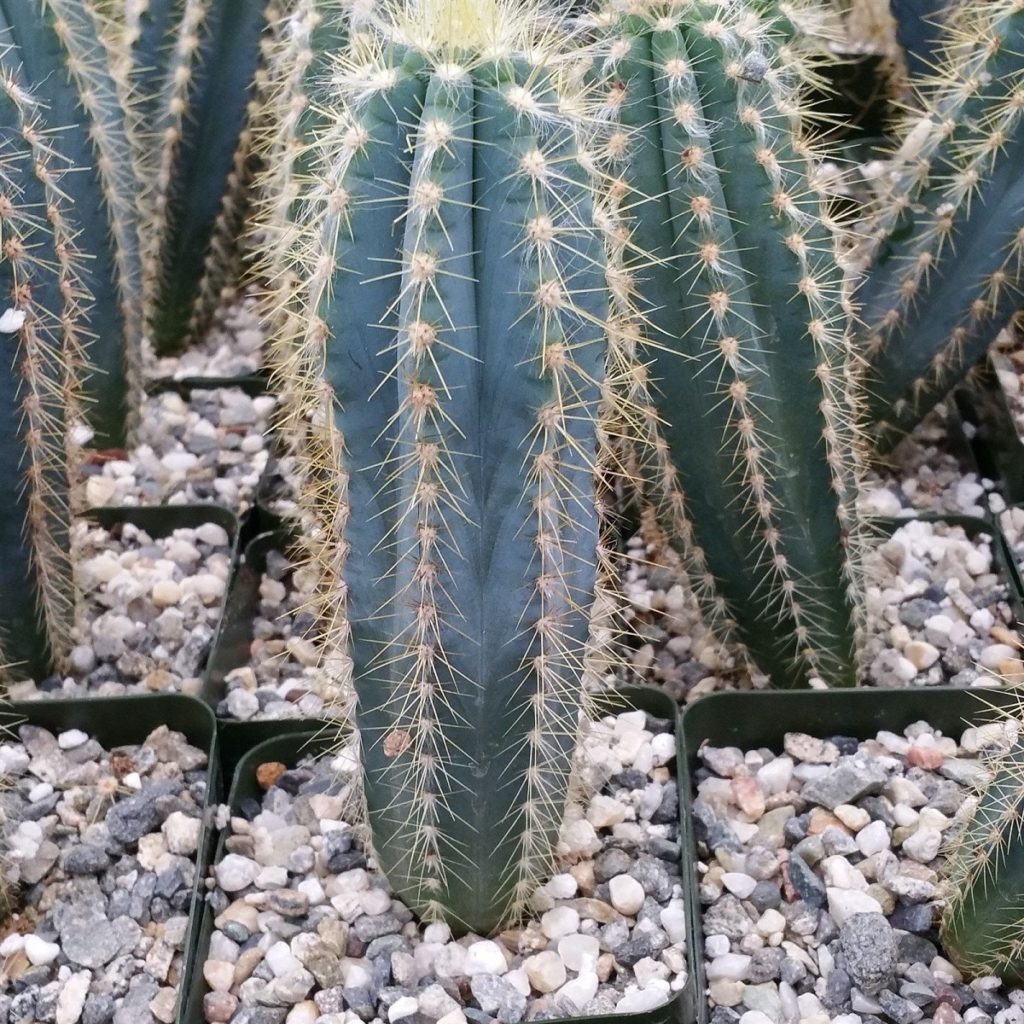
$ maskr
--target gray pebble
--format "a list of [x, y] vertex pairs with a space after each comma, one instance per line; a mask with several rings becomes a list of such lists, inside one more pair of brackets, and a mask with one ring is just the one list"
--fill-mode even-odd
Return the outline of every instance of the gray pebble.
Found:
[[875, 995], [883, 988], [890, 986], [897, 964], [897, 947], [893, 930], [885, 916], [879, 913], [858, 913], [850, 916], [839, 928], [839, 944], [846, 970], [855, 984], [866, 994]]

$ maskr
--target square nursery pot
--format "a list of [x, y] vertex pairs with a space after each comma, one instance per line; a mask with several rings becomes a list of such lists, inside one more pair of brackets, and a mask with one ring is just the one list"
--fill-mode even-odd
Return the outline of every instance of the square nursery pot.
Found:
[[[287, 549], [294, 541], [294, 534], [283, 528], [259, 533], [249, 541], [237, 561], [227, 596], [225, 611], [208, 664], [201, 696], [215, 712], [219, 703], [227, 694], [226, 676], [233, 670], [249, 664], [254, 621], [258, 613], [260, 598], [259, 589], [269, 551]], [[282, 734], [315, 733], [326, 725], [323, 719], [309, 717], [252, 721], [219, 718], [222, 755], [226, 774], [230, 777], [241, 756], [255, 745]]]
[[697, 1024], [708, 1024], [711, 1014], [707, 999], [701, 907], [699, 893], [698, 850], [693, 811], [697, 772], [701, 765], [698, 754], [702, 746], [737, 747], [744, 751], [764, 747], [781, 753], [786, 732], [803, 732], [815, 737], [851, 736], [861, 740], [874, 737], [880, 729], [898, 733], [914, 722], [924, 720], [947, 736], [959, 736], [966, 727], [992, 721], [996, 709], [1017, 707], [1021, 698], [1015, 689], [934, 687], [916, 689], [724, 692], [712, 694], [689, 706], [681, 716], [681, 746], [679, 773], [682, 796], [683, 883], [687, 909], [690, 979], [697, 1004], [694, 1018]]
[[214, 813], [222, 792], [215, 719], [208, 707], [195, 698], [178, 694], [154, 694], [133, 696], [15, 701], [9, 703], [4, 724], [14, 733], [20, 725], [29, 724], [44, 728], [55, 734], [75, 729], [85, 732], [109, 751], [120, 746], [139, 744], [155, 729], [162, 726], [183, 734], [190, 745], [207, 752], [207, 783], [195, 862], [196, 867], [189, 900], [189, 918], [182, 957], [183, 966], [178, 988], [175, 1024], [183, 1024], [186, 996], [192, 986], [203, 901], [204, 882], [215, 836]]
[[[228, 798], [231, 816], [242, 814], [244, 804], [260, 800], [263, 794], [256, 777], [257, 768], [265, 762], [278, 762], [290, 767], [309, 754], [318, 755], [330, 746], [330, 730], [310, 731], [306, 721], [307, 731], [286, 733], [263, 739], [243, 753], [234, 773]], [[640, 686], [602, 693], [599, 697], [601, 714], [637, 709], [676, 722], [677, 784], [680, 788], [680, 809], [684, 805], [683, 776], [678, 770], [683, 754], [677, 706], [666, 694], [654, 688]], [[691, 1024], [698, 1018], [692, 973], [686, 984], [670, 1002], [646, 1012], [558, 1018], [568, 1022], [586, 1021], [590, 1024]], [[181, 1024], [204, 1024], [203, 999], [209, 990], [203, 974], [203, 965], [207, 958], [216, 915], [208, 903], [201, 912], [191, 989]], [[689, 848], [681, 830], [682, 872], [685, 893], [689, 874]], [[210, 867], [216, 865], [224, 855], [229, 829], [225, 829], [218, 840]], [[272, 728], [285, 723], [262, 723]]]

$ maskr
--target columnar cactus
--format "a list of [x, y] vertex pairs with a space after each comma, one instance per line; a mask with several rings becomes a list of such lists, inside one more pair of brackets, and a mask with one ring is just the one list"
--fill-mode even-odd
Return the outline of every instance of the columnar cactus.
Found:
[[0, 225], [3, 241], [0, 253], [0, 283], [6, 308], [0, 317], [0, 344], [5, 349], [0, 366], [0, 475], [7, 482], [8, 496], [0, 510], [0, 647], [4, 674], [42, 677], [69, 647], [73, 608], [73, 589], [69, 553], [69, 463], [79, 410], [80, 374], [84, 367], [84, 309], [88, 296], [82, 279], [88, 265], [78, 247], [78, 231], [66, 193], [69, 175], [57, 149], [57, 141], [41, 120], [39, 103], [15, 75], [13, 51], [0, 55], [0, 86], [5, 132], [0, 162]]
[[864, 254], [871, 267], [858, 297], [867, 331], [865, 347], [871, 363], [871, 416], [883, 449], [911, 429], [976, 362], [1019, 306], [1024, 246], [1024, 181], [1018, 171], [1024, 156], [1024, 1], [996, 0], [986, 4], [958, 4], [945, 28], [939, 70], [918, 81], [920, 109], [909, 113], [898, 137], [891, 170], [878, 182], [878, 196], [867, 220]]
[[[304, 503], [322, 533], [314, 541], [342, 642], [351, 650], [366, 798], [375, 851], [394, 889], [424, 916], [487, 933], [516, 911], [548, 869], [574, 776], [574, 749], [589, 707], [582, 675], [600, 558], [594, 479], [607, 342], [603, 245], [594, 223], [587, 140], [592, 128], [581, 77], [563, 64], [578, 53], [532, 4], [485, 0], [417, 0], [386, 9], [337, 67], [325, 105], [334, 120], [315, 134], [320, 160], [302, 197], [290, 253], [299, 266], [305, 315], [284, 317], [275, 348], [276, 368], [306, 467]], [[267, 299], [271, 324], [291, 294], [271, 293]]]
[[[7, 129], [21, 137], [30, 126], [39, 131], [46, 172], [59, 187], [76, 250], [89, 254], [79, 265], [81, 323], [77, 326], [89, 335], [89, 357], [93, 367], [85, 385], [86, 414], [95, 432], [94, 443], [98, 448], [123, 445], [137, 381], [142, 327], [139, 249], [134, 204], [137, 190], [123, 117], [121, 88], [111, 69], [107, 46], [101, 39], [101, 23], [90, 0], [46, 0], [28, 17], [23, 4], [8, 0], [0, 5], [0, 27], [6, 44], [0, 57], [0, 73], [11, 88], [21, 89], [22, 105], [8, 104]], [[50, 313], [59, 316], [59, 306], [50, 306]], [[47, 238], [46, 247], [52, 251], [55, 243]], [[12, 193], [10, 201], [24, 206]]]
[[759, 13], [761, 5], [712, 3], [701, 0], [632, 0], [596, 17], [609, 54], [603, 70], [611, 81], [610, 104], [620, 123], [609, 150], [617, 165], [611, 191], [632, 218], [631, 246], [640, 256], [633, 273], [642, 306], [652, 407], [648, 432], [656, 444], [646, 457], [652, 493], [661, 493], [661, 520], [688, 560], [697, 594], [711, 619], [742, 643], [775, 685], [852, 685], [856, 680], [858, 526], [854, 508], [859, 457], [857, 422], [858, 378], [849, 340], [843, 273], [837, 260], [834, 227], [816, 187], [810, 150], [801, 133], [798, 82], [811, 72], [779, 61], [775, 26]]
[[940, 933], [945, 953], [969, 978], [996, 975], [1008, 985], [1024, 983], [1024, 934], [1021, 899], [1024, 877], [1024, 736], [1020, 735], [1019, 714], [1013, 724], [1014, 740], [1010, 748], [986, 756], [987, 778], [976, 798], [976, 805], [961, 828], [954, 829], [956, 839], [948, 844], [943, 883], [945, 902]]
[[158, 352], [172, 351], [206, 327], [226, 285], [234, 284], [241, 265], [240, 237], [248, 208], [247, 198], [253, 172], [251, 122], [259, 108], [257, 75], [261, 60], [261, 43], [266, 25], [266, 0], [153, 0], [143, 11], [132, 10], [132, 23], [125, 26], [132, 49], [133, 113], [136, 164], [143, 191], [139, 203], [142, 220], [144, 286], [151, 337]]

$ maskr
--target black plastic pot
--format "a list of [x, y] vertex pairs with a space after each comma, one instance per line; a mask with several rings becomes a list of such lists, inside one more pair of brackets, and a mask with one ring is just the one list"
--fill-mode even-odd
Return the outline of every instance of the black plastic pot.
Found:
[[968, 385], [957, 390], [956, 399], [961, 415], [968, 429], [975, 458], [981, 472], [986, 476], [997, 481], [1008, 504], [1024, 504], [1024, 442], [1020, 435], [1006, 394], [999, 382], [997, 369], [1011, 370], [1010, 363], [1006, 356], [994, 351], [972, 372]]
[[202, 376], [179, 378], [158, 378], [146, 382], [145, 391], [149, 396], [171, 391], [175, 392], [186, 401], [193, 390], [210, 390], [222, 388], [239, 388], [252, 397], [267, 393], [268, 389], [268, 377], [264, 374], [255, 373], [225, 377], [210, 377]]
[[966, 726], [992, 720], [991, 706], [1009, 708], [1019, 704], [1019, 693], [1012, 689], [970, 689], [938, 687], [917, 689], [729, 692], [712, 694], [689, 706], [681, 717], [682, 753], [680, 759], [684, 886], [688, 920], [688, 952], [691, 982], [697, 1003], [696, 1022], [706, 1024], [710, 1016], [706, 996], [696, 840], [691, 813], [701, 745], [736, 746], [743, 750], [765, 747], [781, 752], [786, 731], [799, 731], [822, 737], [841, 735], [867, 739], [882, 729], [899, 732], [915, 721], [925, 720], [948, 735], [958, 735]]
[[[237, 562], [226, 600], [226, 606], [207, 666], [201, 695], [214, 711], [227, 692], [226, 677], [232, 670], [249, 664], [254, 622], [259, 606], [259, 588], [269, 551], [286, 549], [293, 541], [293, 535], [283, 529], [256, 535], [245, 547]], [[278, 735], [317, 732], [326, 724], [321, 718], [299, 718], [244, 722], [228, 719], [219, 719], [224, 772], [230, 776], [242, 755], [252, 747]]]
[[[256, 768], [263, 763], [271, 760], [294, 766], [305, 755], [322, 753], [330, 742], [329, 736], [308, 731], [267, 739], [250, 749], [239, 762], [232, 781], [228, 802], [232, 814], [238, 814], [244, 800], [261, 798], [262, 792], [256, 780]], [[641, 1013], [562, 1018], [566, 1021], [594, 1024], [691, 1024], [695, 1019], [696, 1008], [691, 979], [673, 1000], [654, 1010]], [[677, 706], [665, 693], [650, 687], [627, 687], [615, 692], [600, 694], [601, 707], [608, 713], [630, 709], [644, 710], [657, 717], [677, 720]], [[200, 926], [194, 978], [182, 1024], [203, 1024], [202, 999], [208, 990], [202, 975], [202, 966], [207, 956], [215, 914], [206, 906]], [[221, 835], [213, 863], [217, 862], [223, 854], [226, 835]], [[677, 724], [677, 762], [681, 761], [682, 751], [679, 728]], [[681, 868], [685, 878], [687, 874], [686, 857]], [[684, 804], [681, 790], [680, 807]]]
[[192, 891], [175, 1020], [177, 1024], [183, 1024], [186, 997], [193, 983], [206, 872], [216, 831], [213, 822], [215, 806], [221, 798], [221, 790], [216, 723], [210, 709], [197, 699], [177, 694], [155, 694], [138, 696], [60, 699], [12, 702], [13, 727], [26, 722], [58, 733], [74, 728], [87, 732], [108, 750], [114, 747], [142, 742], [153, 730], [162, 725], [184, 734], [190, 744], [208, 752], [206, 801], [197, 853], [196, 873]]

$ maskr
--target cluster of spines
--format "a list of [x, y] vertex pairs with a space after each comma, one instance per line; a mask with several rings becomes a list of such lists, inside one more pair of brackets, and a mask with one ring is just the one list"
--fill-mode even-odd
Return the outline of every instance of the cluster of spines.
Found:
[[1021, 880], [1024, 869], [1024, 737], [1020, 734], [1024, 705], [1007, 708], [990, 708], [1007, 729], [1003, 742], [981, 754], [983, 770], [973, 795], [966, 803], [955, 826], [949, 830], [944, 850], [943, 885], [944, 905], [940, 933], [945, 951], [968, 978], [996, 975], [1009, 985], [1024, 978], [1024, 903]]
[[[1007, 171], [1020, 147], [1024, 110], [1024, 4], [1019, 0], [1000, 0], [984, 5], [960, 5], [945, 24], [939, 69], [918, 82], [920, 108], [907, 111], [892, 158], [892, 169], [883, 177], [866, 225], [862, 256], [869, 269], [859, 296], [867, 329], [866, 353], [874, 368], [874, 398], [871, 411], [880, 443], [886, 447], [901, 437], [969, 370], [1019, 304], [1024, 231], [1024, 194]], [[970, 223], [972, 211], [989, 210], [988, 222]], [[945, 308], [951, 300], [961, 304], [951, 311]]]
[[[345, 244], [366, 209], [398, 198], [396, 261], [379, 267], [380, 279], [399, 281], [388, 309], [345, 312], [382, 325], [375, 401], [396, 403], [381, 431], [389, 446], [374, 474], [377, 500], [392, 524], [375, 546], [389, 552], [389, 597], [378, 613], [396, 626], [370, 668], [389, 688], [386, 731], [372, 741], [388, 757], [402, 756], [387, 786], [395, 802], [379, 810], [408, 832], [396, 873], [418, 888], [412, 900], [426, 916], [452, 916], [443, 903], [453, 865], [464, 871], [469, 850], [454, 848], [444, 823], [458, 818], [463, 794], [453, 789], [452, 771], [472, 756], [462, 745], [457, 698], [497, 681], [471, 678], [447, 643], [463, 644], [466, 612], [458, 603], [463, 561], [475, 558], [472, 515], [474, 424], [466, 420], [465, 385], [455, 387], [449, 373], [465, 373], [477, 357], [460, 349], [459, 332], [473, 328], [455, 315], [475, 289], [472, 221], [481, 201], [471, 173], [473, 154], [494, 148], [472, 138], [491, 117], [514, 117], [534, 139], [518, 153], [518, 166], [499, 184], [514, 193], [525, 218], [518, 241], [503, 256], [531, 280], [517, 321], [535, 320], [537, 352], [524, 352], [513, 372], [535, 380], [535, 420], [518, 453], [524, 534], [533, 537], [532, 580], [522, 606], [519, 674], [534, 679], [532, 694], [523, 681], [508, 680], [510, 701], [522, 700], [519, 743], [526, 768], [502, 784], [519, 788], [507, 836], [492, 837], [492, 846], [515, 851], [502, 866], [502, 888], [515, 908], [525, 904], [548, 867], [567, 799], [574, 793], [570, 768], [580, 728], [589, 715], [582, 679], [589, 653], [568, 619], [586, 621], [596, 584], [587, 584], [587, 560], [610, 566], [610, 548], [591, 536], [589, 556], [570, 526], [593, 515], [602, 377], [587, 365], [603, 347], [604, 317], [579, 304], [567, 266], [601, 260], [591, 212], [579, 205], [589, 193], [582, 138], [570, 120], [586, 100], [560, 95], [557, 86], [579, 77], [545, 64], [537, 46], [512, 80], [483, 81], [514, 59], [493, 53], [472, 62], [465, 51], [446, 53], [436, 38], [437, 22], [411, 19], [390, 26], [422, 64], [409, 71], [372, 32], [337, 68], [330, 105], [336, 121], [316, 136], [321, 162], [312, 187], [283, 234], [306, 282], [298, 304], [280, 277], [267, 298], [268, 315], [284, 327], [275, 340], [276, 375], [288, 391], [289, 433], [303, 436], [304, 508], [319, 528], [309, 548], [327, 580], [321, 610], [349, 641], [349, 622], [343, 606], [347, 577], [350, 461], [317, 371], [333, 358], [327, 324], [316, 316], [294, 315], [298, 307], [320, 312], [329, 305], [336, 272], [346, 273]], [[358, 164], [368, 165], [396, 132], [410, 143], [408, 178], [389, 196], [370, 190]], [[380, 138], [384, 111], [395, 121]], [[347, 440], [366, 448], [365, 437]]]
[[[777, 278], [790, 271], [793, 287], [778, 279], [773, 285], [788, 304], [807, 307], [803, 333], [816, 355], [817, 417], [835, 501], [836, 539], [845, 538], [848, 606], [856, 614], [860, 539], [854, 504], [861, 446], [857, 433], [857, 379], [847, 334], [848, 304], [827, 211], [810, 182], [811, 147], [800, 135], [802, 112], [796, 82], [813, 78], [813, 68], [785, 69], [761, 45], [772, 30], [749, 6], [692, 3], [630, 3], [627, 15], [640, 20], [610, 44], [606, 71], [613, 80], [610, 107], [622, 114], [625, 83], [647, 73], [661, 104], [620, 136], [618, 188], [628, 195], [623, 204], [641, 218], [659, 215], [653, 210], [639, 211], [647, 199], [667, 193], [666, 214], [674, 227], [670, 258], [686, 296], [688, 329], [702, 339], [690, 349], [695, 360], [673, 352], [672, 326], [659, 321], [656, 294], [647, 298], [646, 353], [663, 372], [671, 359], [707, 393], [707, 408], [728, 407], [719, 456], [728, 462], [718, 482], [728, 503], [743, 502], [743, 531], [758, 539], [757, 566], [743, 566], [764, 613], [790, 625], [788, 642], [798, 674], [828, 682], [851, 679], [849, 655], [829, 632], [835, 623], [819, 619], [819, 581], [807, 579], [777, 517], [784, 507], [776, 489], [776, 446], [782, 441], [770, 415], [780, 412], [778, 398], [763, 410], [758, 388], [772, 385], [771, 350], [792, 340], [772, 337], [745, 300], [755, 254], [737, 250], [715, 163], [731, 145], [723, 174], [734, 174], [737, 160], [759, 165], [771, 194], [772, 216], [789, 224], [779, 232], [780, 263], [791, 262]], [[723, 597], [701, 541], [706, 531], [694, 520], [677, 470], [685, 452], [670, 452], [657, 407], [669, 408], [668, 417], [691, 395], [671, 393], [650, 404], [642, 456], [662, 520], [688, 560], [692, 589], [711, 622], [727, 630], [744, 616]], [[700, 77], [719, 73], [736, 84], [736, 126], [747, 137], [722, 141], [725, 125], [708, 125], [703, 118]], [[637, 162], [657, 158], [636, 156], [637, 136], [657, 121], [657, 148], [663, 151], [665, 181], [661, 189], [636, 181]], [[667, 253], [639, 252], [636, 276], [645, 277]], [[635, 59], [631, 32], [651, 31], [652, 52]], [[680, 30], [684, 25], [699, 51], [701, 56], [687, 55]], [[603, 15], [604, 25], [619, 26], [622, 14]], [[647, 370], [639, 370], [637, 384], [647, 388]], [[647, 249], [638, 233], [634, 248]], [[630, 73], [615, 73], [628, 60]]]
[[[86, 371], [84, 319], [90, 298], [80, 278], [85, 257], [79, 250], [61, 178], [76, 171], [59, 154], [35, 99], [4, 61], [0, 81], [8, 112], [8, 131], [0, 153], [0, 219], [5, 301], [16, 317], [6, 338], [16, 337], [16, 356], [5, 355], [4, 416], [11, 428], [4, 431], [3, 472], [7, 479], [22, 478], [17, 498], [8, 503], [0, 527], [7, 542], [22, 533], [22, 546], [4, 551], [5, 591], [18, 614], [4, 616], [8, 635], [0, 638], [8, 664], [16, 673], [44, 669], [50, 656], [59, 662], [70, 648], [75, 603], [69, 548], [70, 495], [69, 467], [76, 457], [75, 427], [81, 423], [81, 378]], [[29, 601], [14, 600], [26, 585], [27, 575], [31, 594]]]

